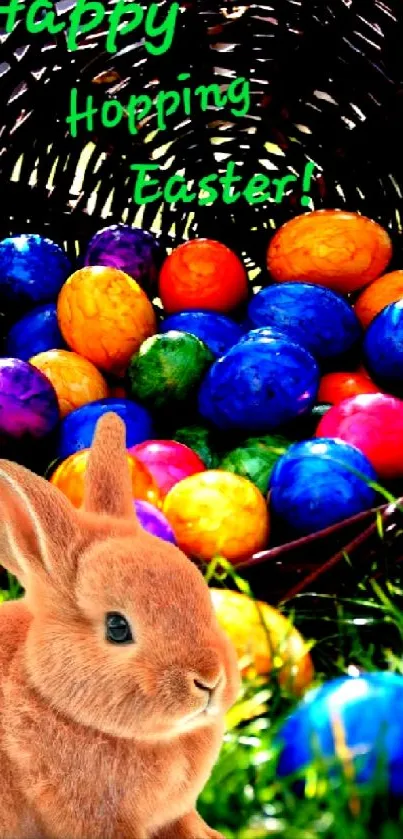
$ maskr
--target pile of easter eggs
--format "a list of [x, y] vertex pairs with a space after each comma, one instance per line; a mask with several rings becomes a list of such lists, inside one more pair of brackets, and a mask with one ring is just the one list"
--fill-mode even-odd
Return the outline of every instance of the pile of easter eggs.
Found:
[[220, 555], [237, 564], [278, 541], [313, 533], [379, 504], [378, 486], [403, 479], [403, 269], [386, 273], [393, 254], [390, 237], [376, 222], [354, 213], [326, 210], [301, 214], [282, 226], [267, 245], [267, 284], [253, 294], [242, 259], [223, 243], [206, 239], [189, 240], [167, 254], [154, 234], [118, 223], [96, 232], [78, 264], [73, 264], [59, 245], [40, 235], [16, 235], [0, 241], [0, 302], [9, 324], [0, 361], [0, 455], [39, 441], [48, 458], [46, 476], [78, 506], [82, 503], [85, 469], [96, 422], [103, 412], [114, 409], [125, 421], [134, 499], [153, 508], [162, 532], [192, 557], [206, 561]]

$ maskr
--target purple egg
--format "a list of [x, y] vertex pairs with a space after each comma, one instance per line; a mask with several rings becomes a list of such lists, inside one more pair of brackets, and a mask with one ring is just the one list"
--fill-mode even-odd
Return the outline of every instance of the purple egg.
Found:
[[0, 363], [0, 444], [5, 445], [11, 442], [21, 441], [27, 438], [39, 439], [53, 431], [58, 422], [60, 417], [57, 397], [53, 386], [43, 373], [27, 362], [13, 358], [1, 358]]
[[166, 254], [153, 234], [138, 228], [132, 228], [123, 224], [117, 224], [104, 228], [96, 233], [89, 242], [85, 256], [85, 265], [99, 265], [113, 267], [123, 271], [136, 280], [147, 294], [154, 294], [156, 290], [158, 273]]
[[134, 503], [138, 519], [142, 527], [151, 534], [171, 543], [176, 544], [174, 533], [168, 521], [161, 511], [148, 502], [136, 499]]

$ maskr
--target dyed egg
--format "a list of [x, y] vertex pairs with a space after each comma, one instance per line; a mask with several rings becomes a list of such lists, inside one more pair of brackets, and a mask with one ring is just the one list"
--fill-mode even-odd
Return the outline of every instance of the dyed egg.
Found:
[[109, 394], [108, 386], [104, 378], [93, 364], [75, 353], [64, 350], [51, 350], [35, 356], [29, 360], [31, 364], [43, 372], [52, 384], [57, 394], [60, 412], [62, 418], [77, 408], [100, 399], [106, 398]]
[[291, 281], [304, 281], [317, 284], [345, 294], [358, 290], [373, 281], [385, 270], [391, 259], [392, 253], [392, 243], [386, 231], [375, 222], [359, 214], [337, 210], [319, 210], [297, 216], [285, 224], [276, 232], [269, 245], [267, 256], [267, 265], [272, 278], [278, 282]]
[[118, 269], [100, 266], [84, 267], [72, 274], [63, 286], [58, 299], [57, 311], [60, 329], [64, 338], [71, 349], [90, 361], [102, 370], [119, 376], [124, 374], [131, 357], [138, 349], [144, 340], [156, 332], [156, 317], [151, 303], [136, 281]]
[[316, 433], [319, 437], [334, 437], [353, 445], [367, 457], [380, 478], [386, 480], [403, 477], [403, 400], [379, 392], [378, 394], [365, 394], [350, 398], [332, 407], [319, 423]]
[[369, 460], [355, 447], [341, 440], [327, 439], [322, 436], [318, 439], [294, 443], [275, 465], [270, 478], [270, 508], [273, 515], [295, 537], [306, 535], [317, 532], [374, 506], [376, 501], [375, 489], [368, 485], [368, 481], [377, 481], [377, 475]]
[[166, 312], [171, 313], [192, 309], [212, 310], [218, 312], [230, 312], [246, 300], [248, 295], [248, 282], [246, 270], [237, 255], [222, 243], [208, 239], [195, 239], [180, 245], [169, 255], [162, 267], [159, 278], [159, 294]]
[[160, 329], [162, 333], [174, 330], [186, 332], [198, 337], [210, 350], [216, 358], [222, 355], [242, 338], [244, 331], [239, 325], [225, 316], [214, 312], [196, 310], [183, 312], [169, 316], [162, 322]]
[[248, 479], [259, 489], [262, 494], [266, 495], [271, 473], [277, 460], [284, 454], [291, 443], [283, 437], [273, 435], [272, 437], [260, 438], [251, 438], [238, 447], [226, 454], [219, 464], [220, 469], [240, 475]]
[[174, 485], [188, 476], [205, 471], [205, 465], [195, 453], [188, 447], [172, 440], [148, 440], [130, 448], [130, 453], [138, 460], [145, 465], [153, 477], [163, 496], [165, 496]]
[[66, 254], [59, 246], [52, 241], [37, 234], [25, 234], [5, 238], [0, 243], [0, 297], [7, 302], [14, 305], [20, 305], [24, 308], [43, 302], [55, 301], [62, 286], [69, 274], [71, 266]]
[[173, 529], [179, 547], [189, 556], [209, 561], [214, 557], [220, 555], [234, 562], [239, 562], [265, 547], [269, 537], [269, 517], [266, 503], [262, 495], [251, 482], [239, 476], [217, 470], [211, 470], [190, 476], [175, 485], [164, 499], [163, 510]]
[[137, 354], [132, 357], [128, 370], [130, 393], [132, 397], [149, 406], [151, 410], [160, 410], [186, 402], [196, 390], [202, 378], [213, 360], [210, 350], [196, 337], [187, 333], [169, 332], [164, 335], [155, 335], [144, 342]]
[[14, 324], [9, 331], [6, 340], [5, 351], [8, 356], [27, 361], [34, 355], [54, 349], [62, 349], [66, 346], [58, 325], [56, 304], [48, 303], [35, 308]]
[[242, 675], [245, 677], [256, 674], [266, 676], [275, 670], [280, 684], [298, 695], [312, 682], [314, 673], [312, 661], [303, 638], [287, 618], [277, 610], [262, 602], [255, 603], [253, 599], [235, 591], [211, 588], [211, 595], [218, 622], [230, 638], [236, 649]]
[[134, 279], [147, 294], [156, 294], [158, 271], [161, 266], [166, 254], [160, 244], [152, 233], [139, 228], [135, 228], [122, 224], [117, 224], [103, 228], [94, 235], [88, 245], [84, 261], [86, 266], [107, 266], [121, 270]]
[[374, 782], [374, 792], [376, 777], [382, 787], [385, 779], [392, 794], [401, 797], [403, 793], [403, 716], [396, 710], [401, 708], [403, 700], [403, 675], [390, 672], [372, 672], [355, 677], [340, 677], [308, 692], [282, 726], [277, 737], [281, 752], [277, 768], [278, 775], [283, 778], [307, 767], [319, 758], [322, 767], [320, 777], [327, 770], [330, 776], [345, 782], [346, 769], [353, 773], [355, 784]]
[[329, 404], [337, 404], [347, 398], [361, 394], [378, 393], [379, 389], [371, 380], [368, 375], [358, 372], [345, 371], [347, 372], [334, 372], [326, 374], [321, 378], [318, 394], [318, 398], [321, 402]]
[[363, 356], [365, 365], [373, 379], [384, 390], [397, 396], [403, 396], [403, 299], [390, 304], [373, 319], [365, 333], [363, 347]]
[[[50, 482], [66, 495], [75, 507], [80, 508], [84, 500], [85, 477], [90, 449], [86, 449], [74, 453], [60, 464], [50, 478]], [[157, 487], [152, 477], [144, 465], [139, 462], [128, 453], [127, 459], [131, 477], [133, 494], [133, 498], [141, 499], [156, 505], [160, 505], [160, 495]]]
[[176, 430], [172, 439], [187, 446], [193, 450], [202, 461], [207, 469], [213, 469], [218, 466], [219, 461], [219, 457], [216, 451], [216, 442], [212, 430], [206, 426], [198, 425], [189, 425]]
[[97, 421], [105, 413], [111, 411], [117, 413], [126, 424], [126, 444], [128, 448], [138, 443], [153, 437], [153, 425], [149, 414], [145, 408], [130, 400], [107, 398], [89, 404], [75, 410], [62, 420], [60, 425], [57, 452], [57, 457], [62, 461], [77, 451], [91, 447]]
[[403, 299], [403, 270], [397, 270], [386, 274], [373, 281], [368, 287], [363, 290], [357, 299], [354, 306], [355, 312], [363, 327], [367, 328], [376, 315], [391, 303]]
[[59, 420], [59, 411], [57, 398], [54, 388], [46, 377], [38, 370], [27, 362], [13, 358], [0, 358], [0, 445], [6, 445], [10, 441], [22, 441], [26, 438], [42, 438], [54, 430]]
[[149, 502], [142, 500], [136, 500], [134, 503], [138, 520], [141, 526], [148, 532], [155, 536], [176, 545], [174, 533], [169, 523], [163, 513]]
[[268, 432], [308, 411], [314, 404], [319, 383], [319, 371], [315, 360], [305, 349], [284, 339], [264, 339], [240, 342], [230, 349], [227, 354], [214, 363], [203, 381], [199, 393], [199, 411], [202, 417], [223, 429], [242, 429], [254, 432]]
[[303, 282], [289, 282], [282, 284], [269, 286], [253, 296], [248, 307], [248, 318], [253, 328], [272, 327], [286, 333], [293, 342], [302, 346], [320, 362], [347, 354], [355, 348], [361, 336], [361, 326], [351, 306], [340, 296], [329, 289], [321, 286]]

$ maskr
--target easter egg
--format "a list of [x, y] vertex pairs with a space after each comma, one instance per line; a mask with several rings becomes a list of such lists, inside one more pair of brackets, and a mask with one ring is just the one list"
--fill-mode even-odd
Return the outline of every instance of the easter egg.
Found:
[[[50, 478], [50, 482], [66, 495], [74, 506], [78, 508], [84, 503], [85, 477], [90, 450], [84, 449], [71, 455], [58, 466]], [[156, 505], [160, 504], [160, 493], [152, 477], [144, 465], [128, 453], [127, 458], [132, 484], [133, 498], [141, 499]]]
[[243, 329], [236, 323], [225, 316], [214, 312], [193, 310], [179, 313], [168, 316], [161, 324], [160, 331], [164, 333], [174, 330], [186, 332], [194, 335], [204, 342], [214, 356], [218, 357], [222, 355], [232, 346], [238, 342], [244, 333]]
[[13, 324], [6, 337], [5, 350], [7, 356], [27, 361], [34, 355], [54, 349], [62, 349], [66, 346], [58, 325], [56, 304], [48, 303], [34, 308], [30, 312]]
[[174, 533], [169, 523], [163, 513], [149, 502], [139, 499], [134, 502], [138, 520], [141, 526], [148, 532], [155, 536], [176, 545]]
[[163, 496], [177, 483], [187, 477], [205, 470], [205, 465], [191, 449], [181, 443], [171, 440], [147, 440], [130, 448], [129, 452], [145, 465], [153, 477]]
[[153, 234], [140, 228], [135, 228], [122, 224], [114, 224], [106, 227], [98, 231], [91, 239], [86, 250], [84, 262], [86, 266], [107, 266], [121, 270], [134, 279], [147, 294], [156, 294], [158, 271], [166, 255], [162, 247]]
[[270, 478], [270, 510], [280, 523], [287, 528], [287, 532], [296, 537], [314, 533], [370, 508], [375, 505], [376, 492], [366, 481], [377, 481], [376, 472], [367, 458], [357, 448], [341, 440], [321, 438], [294, 443], [275, 465]]
[[7, 303], [24, 308], [43, 302], [55, 301], [59, 292], [71, 269], [70, 263], [67, 256], [60, 246], [48, 239], [36, 234], [25, 234], [5, 238], [0, 243], [0, 298]]
[[363, 345], [363, 357], [365, 366], [376, 383], [384, 390], [397, 396], [403, 396], [403, 299], [390, 304], [385, 308], [372, 320], [365, 333]]
[[334, 210], [318, 210], [292, 218], [278, 230], [270, 242], [267, 254], [267, 265], [272, 278], [278, 282], [293, 281], [304, 281], [317, 284], [345, 294], [358, 290], [370, 283], [384, 272], [391, 259], [392, 253], [392, 245], [388, 233], [375, 222], [356, 213]]
[[240, 475], [248, 479], [265, 495], [268, 489], [269, 479], [275, 464], [280, 456], [285, 453], [291, 442], [279, 436], [277, 441], [273, 434], [272, 443], [266, 442], [264, 445], [263, 440], [269, 441], [271, 438], [256, 438], [256, 443], [252, 437], [240, 446], [227, 453], [218, 465], [220, 469]]
[[192, 424], [194, 425], [185, 426], [176, 430], [173, 436], [174, 440], [187, 446], [193, 450], [202, 461], [207, 469], [213, 469], [219, 464], [219, 456], [216, 451], [216, 442], [213, 438], [213, 433], [211, 429], [205, 426]]
[[156, 411], [184, 403], [194, 394], [202, 378], [213, 360], [210, 350], [196, 337], [187, 333], [169, 332], [164, 335], [158, 334], [144, 341], [139, 351], [131, 359], [128, 369], [129, 387], [131, 396]]
[[28, 438], [37, 439], [42, 438], [54, 430], [59, 420], [59, 411], [56, 393], [52, 385], [43, 373], [25, 361], [13, 358], [0, 358], [0, 446], [6, 446], [10, 441], [22, 441]]
[[144, 340], [156, 332], [156, 317], [151, 303], [136, 281], [118, 269], [101, 266], [90, 266], [78, 270], [69, 277], [61, 290], [58, 300], [57, 309], [59, 325], [65, 341], [72, 350], [90, 361], [102, 370], [119, 376], [124, 374], [131, 357], [138, 349]]
[[173, 529], [179, 547], [189, 556], [208, 561], [219, 555], [224, 556], [228, 561], [239, 562], [265, 547], [269, 537], [269, 517], [266, 503], [262, 495], [251, 482], [240, 476], [218, 470], [211, 470], [196, 474], [186, 478], [175, 485], [164, 499], [163, 510]]
[[380, 479], [388, 480], [403, 477], [403, 401], [387, 394], [379, 393], [377, 394], [363, 394], [347, 399], [331, 408], [322, 419], [317, 428], [316, 435], [337, 438], [356, 447], [368, 458]]
[[367, 328], [376, 315], [391, 303], [403, 299], [403, 270], [397, 270], [388, 273], [375, 280], [361, 292], [354, 305], [355, 312], [363, 327]]
[[339, 371], [326, 374], [322, 378], [319, 385], [318, 398], [322, 403], [333, 404], [337, 404], [345, 399], [359, 394], [378, 393], [379, 389], [371, 380], [368, 375], [356, 371], [354, 372], [349, 371], [343, 372]]
[[256, 674], [266, 676], [274, 670], [281, 685], [298, 695], [312, 682], [314, 673], [312, 661], [303, 638], [289, 620], [277, 610], [262, 602], [255, 603], [253, 599], [241, 593], [224, 589], [210, 588], [214, 608], [219, 624], [229, 637], [234, 645], [243, 677]]
[[319, 372], [317, 364], [313, 358], [305, 349], [285, 339], [264, 339], [240, 342], [214, 363], [204, 379], [199, 392], [199, 411], [202, 417], [223, 429], [236, 428], [258, 433], [271, 431], [309, 410], [314, 404], [319, 383]]
[[333, 778], [337, 777], [341, 782], [348, 766], [356, 785], [378, 780], [382, 784], [385, 777], [391, 794], [401, 797], [403, 793], [403, 717], [398, 711], [403, 703], [403, 675], [390, 672], [370, 672], [356, 677], [342, 676], [308, 692], [280, 728], [277, 738], [281, 751], [276, 771], [281, 779], [307, 767], [317, 759], [321, 762], [321, 772], [327, 771]]
[[248, 282], [246, 270], [237, 255], [223, 244], [209, 239], [195, 239], [180, 245], [166, 259], [162, 267], [159, 278], [159, 294], [166, 313], [173, 313], [191, 309], [211, 310], [226, 313], [236, 308], [246, 300], [248, 295]]
[[111, 411], [117, 414], [126, 424], [126, 444], [128, 448], [138, 443], [153, 437], [153, 426], [151, 418], [147, 410], [142, 406], [130, 400], [110, 398], [109, 397], [83, 406], [71, 412], [60, 424], [57, 449], [57, 457], [62, 461], [77, 451], [91, 447], [97, 421], [105, 413]]
[[30, 359], [31, 364], [43, 372], [52, 384], [57, 394], [61, 419], [72, 411], [91, 402], [108, 397], [109, 393], [108, 386], [104, 378], [93, 364], [75, 353], [64, 350], [50, 350], [39, 354]]
[[351, 306], [340, 296], [327, 288], [304, 282], [287, 282], [282, 284], [274, 285], [265, 288], [253, 296], [248, 307], [248, 318], [253, 328], [272, 327], [286, 333], [294, 343], [298, 343], [311, 353], [318, 362], [343, 356], [355, 348], [361, 336], [361, 326]]

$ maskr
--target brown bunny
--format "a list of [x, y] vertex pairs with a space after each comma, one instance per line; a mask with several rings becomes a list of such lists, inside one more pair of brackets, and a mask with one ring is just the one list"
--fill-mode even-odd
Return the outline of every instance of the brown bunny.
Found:
[[240, 683], [234, 649], [217, 623], [207, 585], [198, 569], [179, 549], [145, 532], [136, 520], [126, 455], [124, 423], [114, 414], [106, 414], [99, 420], [88, 464], [84, 506], [77, 511], [57, 488], [18, 464], [0, 460], [0, 563], [18, 577], [26, 592], [23, 599], [0, 606], [0, 839], [214, 839], [220, 835], [208, 827], [196, 812], [195, 804], [218, 756], [224, 731], [224, 715], [235, 700]]

